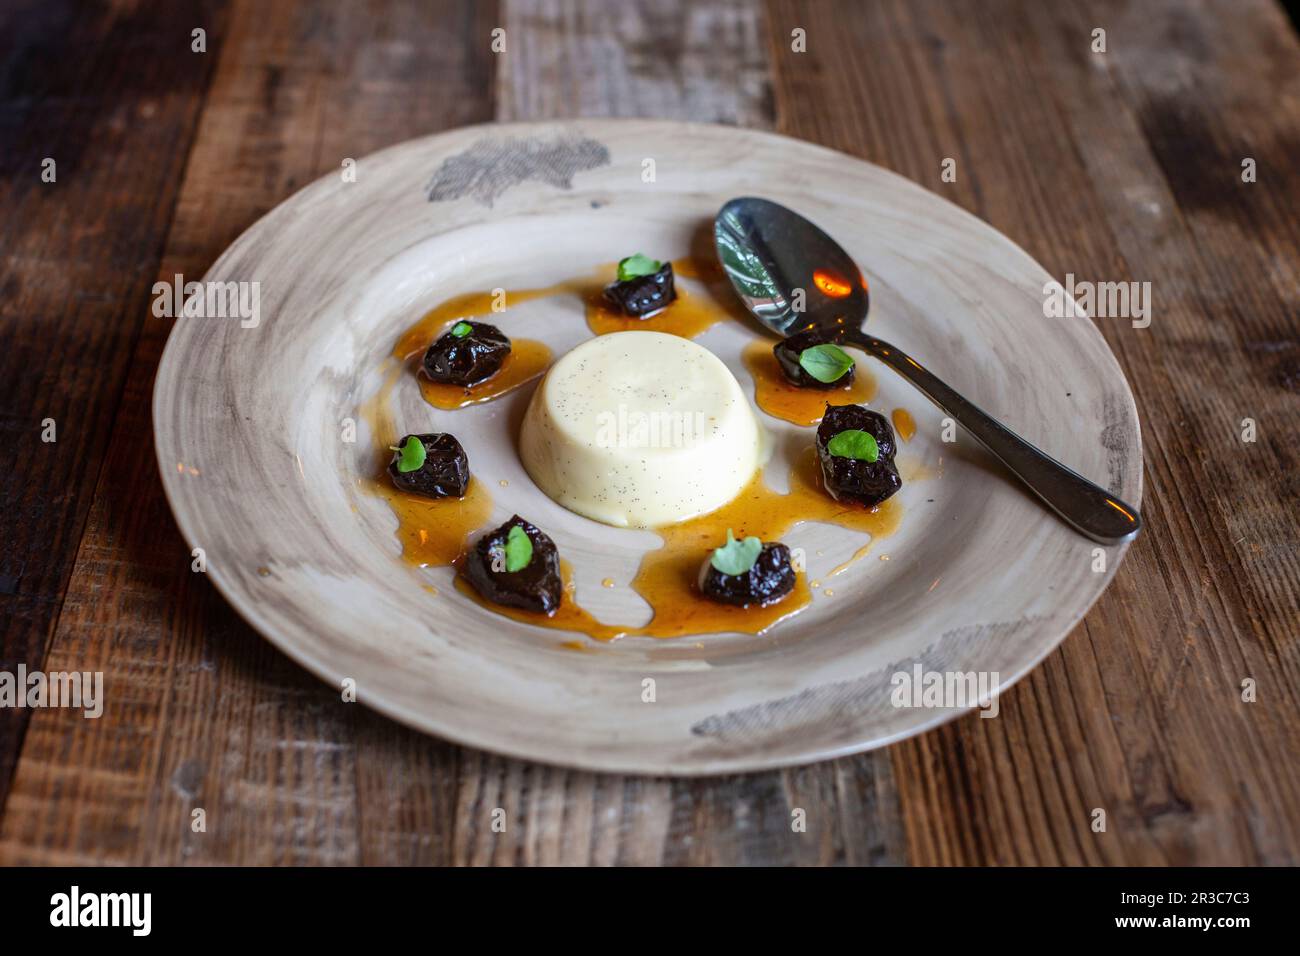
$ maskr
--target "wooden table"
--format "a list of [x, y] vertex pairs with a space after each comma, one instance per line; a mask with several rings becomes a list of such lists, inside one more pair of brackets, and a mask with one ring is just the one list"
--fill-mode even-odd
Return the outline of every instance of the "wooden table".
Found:
[[[10, 3], [0, 30], [0, 192], [4, 197], [0, 449], [0, 669], [104, 670], [109, 704], [98, 721], [64, 710], [0, 710], [0, 863], [589, 863], [1243, 864], [1300, 862], [1300, 329], [1300, 44], [1282, 9], [1270, 0], [793, 3], [699, 2], [229, 2], [66, 5]], [[151, 284], [179, 273], [195, 279], [244, 228], [303, 184], [377, 148], [441, 129], [482, 121], [608, 115], [683, 118], [769, 128], [834, 147], [897, 171], [991, 222], [1062, 278], [1152, 283], [1152, 323], [1097, 322], [1132, 382], [1144, 428], [1146, 528], [1107, 593], [1060, 649], [1002, 699], [999, 720], [964, 719], [885, 750], [785, 772], [682, 781], [601, 776], [508, 760], [421, 736], [338, 697], [259, 638], [196, 573], [161, 493], [151, 439], [150, 386], [172, 320], [151, 315]], [[792, 832], [791, 809], [806, 811], [807, 832]], [[507, 810], [507, 832], [491, 828], [496, 807]], [[490, 49], [496, 27], [505, 28], [506, 52]], [[55, 160], [56, 182], [41, 181], [44, 159]]]

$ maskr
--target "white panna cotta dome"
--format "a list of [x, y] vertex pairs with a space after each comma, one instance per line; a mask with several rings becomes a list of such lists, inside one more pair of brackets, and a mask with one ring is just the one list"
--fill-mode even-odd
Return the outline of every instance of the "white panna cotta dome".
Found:
[[567, 509], [614, 526], [651, 527], [675, 523], [711, 511], [733, 499], [754, 476], [767, 446], [755, 412], [730, 370], [711, 352], [687, 339], [657, 332], [627, 331], [599, 336], [573, 349], [552, 366], [534, 394], [521, 427], [520, 449], [523, 465], [542, 491]]

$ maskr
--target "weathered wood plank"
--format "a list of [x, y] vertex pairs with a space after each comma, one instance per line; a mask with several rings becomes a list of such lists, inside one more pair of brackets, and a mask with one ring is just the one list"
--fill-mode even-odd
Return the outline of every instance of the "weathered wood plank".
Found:
[[[1280, 178], [1242, 190], [1239, 158], [1228, 144], [1245, 137], [1265, 168], [1278, 169], [1296, 117], [1297, 44], [1271, 4], [1223, 5], [1096, 6], [880, 4], [849, 18], [830, 6], [777, 3], [768, 10], [774, 38], [805, 28], [808, 53], [775, 47], [780, 128], [888, 165], [991, 221], [1063, 278], [1152, 281], [1156, 312], [1148, 329], [1115, 318], [1097, 321], [1133, 381], [1146, 438], [1146, 530], [1116, 582], [1063, 649], [1004, 699], [998, 720], [968, 719], [892, 749], [913, 861], [924, 863], [1213, 863], [1294, 861], [1300, 851], [1296, 822], [1300, 799], [1294, 768], [1300, 745], [1285, 718], [1295, 708], [1296, 542], [1294, 455], [1297, 424], [1285, 361], [1295, 347], [1293, 266], [1295, 187]], [[1270, 425], [1277, 443], [1241, 444], [1238, 419], [1252, 413]], [[1272, 700], [1241, 704], [1239, 682], [1254, 674], [1271, 685]], [[1091, 53], [1091, 30], [1108, 28], [1109, 54]], [[1272, 378], [1261, 370], [1259, 342], [1271, 342]], [[1107, 833], [1089, 828], [1094, 807], [1108, 811]], [[1258, 118], [1244, 133], [1233, 130], [1237, 110]], [[941, 163], [956, 158], [957, 182], [942, 181]], [[1246, 540], [1260, 549], [1253, 565], [1242, 561]], [[1197, 151], [1198, 131], [1223, 144]], [[833, 112], [806, 108], [812, 100], [840, 105]], [[1240, 219], [1231, 232], [1217, 220], [1227, 213]]]
[[723, 123], [759, 128], [771, 126], [772, 112], [763, 17], [758, 4], [745, 0], [693, 3], [683, 0], [649, 3], [626, 0], [506, 0], [506, 53], [499, 58], [502, 79], [497, 119], [506, 120], [641, 116]]
[[[123, 401], [49, 660], [49, 668], [104, 668], [112, 705], [97, 722], [50, 710], [37, 714], [0, 832], [0, 858], [7, 862], [258, 863], [358, 862], [365, 825], [386, 826], [357, 807], [359, 766], [351, 716], [357, 709], [286, 660], [241, 622], [191, 564], [158, 485], [150, 429], [151, 382], [171, 320], [150, 317], [137, 344]], [[160, 274], [197, 277], [237, 234], [296, 188], [352, 158], [420, 133], [490, 117], [492, 84], [486, 45], [491, 9], [483, 4], [391, 4], [373, 11], [350, 5], [246, 3], [232, 9], [213, 86], [184, 179]], [[207, 832], [192, 832], [191, 813], [206, 810]]]
[[[0, 75], [0, 200], [5, 212], [0, 248], [6, 267], [0, 300], [0, 436], [0, 670], [39, 667], [60, 610], [121, 394], [175, 200], [179, 180], [216, 54], [192, 53], [190, 29], [220, 24], [221, 4], [175, 3], [160, 11], [115, 7], [85, 9], [37, 3], [10, 5], [0, 15], [0, 59], [8, 66]], [[29, 711], [4, 709], [0, 711], [0, 803], [3, 807]], [[46, 420], [52, 420], [56, 441], [43, 441]], [[43, 181], [46, 160], [53, 160], [53, 182]]]
[[[690, 782], [595, 776], [499, 758], [428, 739], [350, 704], [293, 665], [254, 634], [195, 573], [158, 489], [149, 434], [149, 388], [169, 321], [150, 318], [118, 348], [120, 405], [85, 526], [47, 666], [107, 670], [113, 708], [98, 722], [51, 710], [35, 715], [0, 832], [0, 862], [303, 863], [1279, 863], [1300, 858], [1297, 730], [1295, 450], [1297, 185], [1284, 174], [1297, 137], [1297, 43], [1272, 4], [1042, 5], [1015, 1], [959, 7], [936, 3], [578, 3], [508, 0], [503, 4], [328, 6], [238, 4], [217, 38], [221, 57], [184, 176], [162, 266], [138, 276], [139, 315], [154, 273], [197, 275], [255, 217], [344, 158], [445, 126], [480, 120], [639, 114], [777, 127], [892, 167], [994, 223], [1061, 277], [1152, 281], [1156, 311], [1147, 330], [1113, 319], [1098, 322], [1131, 378], [1145, 427], [1147, 530], [1109, 591], [1060, 650], [1002, 700], [998, 719], [967, 718], [884, 752], [778, 773]], [[1260, 442], [1243, 447], [1237, 423], [1247, 415], [1259, 421]], [[1242, 185], [1238, 153], [1258, 159], [1260, 182]], [[1241, 704], [1239, 682], [1250, 675], [1260, 682], [1259, 703]], [[1095, 25], [1108, 29], [1108, 54], [1087, 48]], [[207, 833], [191, 831], [193, 808], [207, 810]], [[490, 32], [506, 29], [507, 50], [492, 54]], [[124, 136], [101, 123], [95, 135], [120, 147]], [[957, 159], [957, 182], [941, 181], [941, 162]], [[807, 53], [790, 50], [793, 29], [806, 30]], [[107, 66], [68, 74], [68, 91]], [[1107, 832], [1091, 831], [1094, 808], [1107, 811]], [[59, 531], [68, 550], [77, 542], [75, 523]]]

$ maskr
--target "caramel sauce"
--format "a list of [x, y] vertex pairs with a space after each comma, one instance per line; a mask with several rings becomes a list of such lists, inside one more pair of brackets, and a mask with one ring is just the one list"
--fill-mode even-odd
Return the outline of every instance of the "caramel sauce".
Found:
[[[872, 540], [858, 549], [849, 559], [830, 570], [826, 575], [827, 578], [834, 577], [846, 570], [855, 563], [867, 555], [876, 542], [875, 537]], [[882, 560], [887, 559], [887, 556], [882, 556]]]
[[910, 442], [916, 431], [916, 424], [914, 418], [906, 409], [897, 408], [892, 411], [891, 418], [897, 435], [905, 442]]
[[712, 525], [679, 535], [664, 534], [665, 547], [646, 554], [632, 587], [651, 604], [654, 616], [646, 626], [629, 633], [658, 638], [675, 638], [687, 635], [725, 633], [761, 634], [777, 623], [798, 613], [811, 602], [811, 594], [805, 573], [797, 573], [794, 590], [779, 602], [763, 607], [741, 608], [711, 600], [698, 590], [697, 581], [702, 566], [709, 553], [725, 540], [726, 526], [719, 532]]
[[[805, 608], [813, 597], [806, 574], [798, 572], [794, 592], [769, 608], [737, 608], [707, 599], [697, 588], [698, 573], [709, 552], [725, 540], [728, 528], [738, 537], [756, 535], [766, 542], [777, 541], [802, 521], [819, 521], [870, 534], [872, 540], [826, 576], [837, 575], [898, 529], [903, 508], [894, 498], [873, 509], [837, 502], [824, 491], [814, 449], [808, 448], [791, 470], [789, 493], [773, 492], [758, 473], [733, 501], [709, 514], [655, 530], [663, 539], [663, 546], [645, 555], [631, 587], [648, 602], [654, 615], [643, 628], [602, 623], [578, 604], [570, 565], [561, 560], [565, 599], [551, 617], [486, 601], [459, 573], [453, 582], [456, 590], [490, 611], [523, 623], [580, 634], [601, 642], [627, 635], [673, 638], [691, 634], [732, 633], [760, 634]], [[458, 566], [469, 548], [471, 534], [488, 526], [493, 502], [483, 483], [472, 477], [464, 499], [430, 499], [396, 490], [385, 473], [360, 483], [371, 493], [386, 500], [397, 518], [403, 560], [417, 567]], [[588, 325], [596, 335], [629, 329], [653, 330], [692, 338], [728, 316], [726, 311], [679, 288], [677, 300], [650, 319], [630, 319], [607, 308], [600, 296], [602, 286], [613, 279], [614, 266], [601, 267], [605, 279], [570, 280], [547, 287], [507, 292], [506, 306], [563, 293], [578, 294], [586, 304]], [[431, 310], [401, 334], [392, 351], [392, 363], [378, 392], [362, 403], [360, 411], [378, 441], [387, 447], [399, 438], [388, 400], [402, 372], [454, 321], [491, 315], [498, 300], [492, 293], [480, 292], [454, 297]], [[870, 401], [877, 384], [860, 364], [852, 387], [825, 391], [798, 388], [786, 382], [767, 343], [757, 341], [747, 348], [743, 359], [756, 380], [756, 401], [765, 412], [799, 425], [816, 425], [828, 400], [838, 404]], [[421, 393], [430, 404], [449, 411], [494, 398], [540, 374], [550, 364], [551, 352], [543, 343], [513, 339], [511, 355], [495, 377], [469, 389], [439, 385], [420, 377]], [[678, 276], [717, 283], [723, 279], [716, 263], [684, 258], [673, 262]], [[560, 646], [578, 650], [584, 645], [569, 640]]]
[[566, 631], [582, 633], [595, 640], [609, 641], [630, 632], [628, 628], [603, 624], [576, 602], [575, 597], [576, 586], [573, 580], [571, 567], [567, 561], [561, 560], [561, 570], [564, 592], [560, 605], [552, 615], [497, 604], [486, 599], [462, 576], [458, 574], [453, 583], [457, 591], [469, 598], [483, 608], [522, 623]]
[[631, 586], [653, 607], [654, 616], [648, 625], [631, 633], [662, 638], [725, 632], [760, 634], [779, 621], [803, 609], [812, 599], [805, 574], [799, 573], [795, 591], [781, 601], [766, 608], [741, 609], [721, 604], [704, 596], [695, 585], [698, 573], [709, 552], [725, 541], [728, 528], [738, 537], [756, 536], [765, 542], [780, 541], [789, 530], [802, 521], [819, 521], [871, 534], [873, 542], [895, 533], [901, 521], [902, 507], [893, 497], [874, 509], [835, 501], [822, 488], [820, 470], [814, 450], [809, 447], [791, 469], [789, 493], [783, 494], [769, 489], [760, 473], [732, 502], [707, 515], [654, 530], [664, 538], [663, 547], [646, 555]]
[[[429, 346], [458, 320], [488, 318], [523, 302], [565, 294], [578, 295], [584, 303], [588, 326], [595, 335], [634, 329], [663, 332], [691, 339], [728, 316], [716, 304], [676, 286], [677, 298], [657, 314], [645, 319], [630, 318], [605, 303], [601, 290], [615, 277], [615, 263], [599, 267], [593, 277], [566, 280], [549, 286], [505, 291], [499, 296], [492, 292], [474, 292], [452, 297], [429, 311], [399, 335], [391, 356], [404, 364], [417, 363]], [[489, 379], [469, 387], [432, 382], [419, 372], [421, 394], [430, 405], [443, 410], [454, 410], [494, 399], [541, 375], [551, 363], [552, 352], [544, 343], [526, 339], [512, 339], [512, 348], [499, 371]], [[688, 258], [673, 261], [675, 276], [715, 282], [722, 276], [718, 266]]]
[[422, 372], [418, 378], [421, 394], [427, 403], [442, 410], [454, 410], [494, 399], [541, 375], [551, 364], [552, 352], [544, 343], [528, 339], [512, 339], [510, 351], [497, 372], [488, 379], [469, 387], [431, 381]]
[[391, 394], [403, 370], [402, 365], [389, 361], [383, 377], [383, 381], [375, 393], [361, 402], [358, 409], [360, 416], [366, 422], [380, 449], [386, 449], [395, 444], [400, 437], [393, 416], [390, 401]]
[[[711, 514], [654, 530], [665, 540], [661, 548], [646, 554], [631, 587], [651, 605], [653, 618], [643, 627], [612, 625], [599, 621], [577, 602], [570, 564], [561, 561], [565, 598], [552, 616], [496, 604], [485, 599], [459, 574], [455, 580], [455, 589], [482, 607], [519, 622], [562, 631], [581, 633], [597, 641], [610, 641], [623, 636], [666, 638], [715, 633], [760, 634], [805, 608], [813, 597], [806, 575], [799, 571], [794, 591], [781, 601], [767, 607], [738, 608], [713, 601], [697, 589], [698, 572], [710, 551], [724, 541], [729, 528], [739, 537], [755, 535], [767, 542], [780, 540], [793, 526], [803, 521], [820, 521], [871, 534], [873, 540], [826, 576], [838, 574], [899, 528], [902, 510], [895, 498], [874, 509], [836, 502], [823, 491], [816, 456], [810, 448], [791, 472], [791, 490], [785, 494], [770, 490], [758, 474], [736, 499]], [[461, 509], [443, 508], [448, 502], [427, 501], [390, 489], [379, 489], [398, 515], [404, 560], [421, 567], [457, 563], [466, 549], [466, 535], [487, 521], [491, 502], [477, 505], [474, 481]], [[429, 526], [441, 521], [449, 526], [435, 530]]]
[[741, 356], [755, 383], [755, 402], [761, 410], [772, 416], [800, 426], [810, 426], [820, 422], [827, 403], [837, 405], [867, 403], [874, 397], [877, 386], [875, 379], [860, 360], [856, 363], [854, 381], [848, 386], [825, 390], [799, 387], [790, 382], [783, 373], [773, 351], [773, 343], [766, 341], [755, 341], [746, 346]]
[[[433, 308], [405, 330], [394, 345], [392, 356], [402, 362], [421, 354], [457, 320], [482, 318], [495, 314], [503, 314], [516, 304], [577, 289], [572, 282], [562, 282], [548, 287], [505, 291], [500, 300], [493, 292], [474, 292], [453, 297]], [[497, 308], [499, 300], [501, 308]]]
[[477, 530], [485, 528], [491, 517], [492, 499], [482, 482], [472, 476], [463, 499], [433, 499], [397, 490], [385, 473], [382, 477], [363, 482], [370, 493], [387, 501], [398, 521], [397, 537], [402, 546], [402, 559], [417, 567], [440, 567], [453, 565], [467, 549], [469, 536]]
[[[676, 299], [663, 309], [647, 318], [632, 318], [606, 302], [602, 294], [604, 286], [613, 281], [616, 275], [616, 264], [607, 264], [598, 270], [602, 281], [584, 291], [583, 297], [588, 327], [596, 335], [632, 330], [653, 331], [676, 335], [686, 338], [694, 338], [718, 322], [728, 318], [727, 313], [707, 298], [690, 293], [675, 282]], [[711, 269], [708, 263], [687, 258], [672, 261], [675, 277], [713, 280], [719, 272], [716, 268]]]
[[397, 537], [402, 546], [402, 558], [416, 567], [450, 566], [466, 549], [469, 536], [478, 529], [485, 527], [491, 516], [492, 498], [482, 482], [472, 476], [463, 499], [434, 499], [408, 493], [394, 487], [386, 470], [389, 457], [386, 452], [400, 437], [389, 403], [391, 391], [404, 370], [401, 364], [393, 363], [377, 392], [361, 404], [359, 411], [384, 453], [375, 477], [359, 479], [358, 484], [367, 493], [385, 500], [398, 520]]
[[551, 363], [552, 352], [544, 343], [528, 339], [511, 338], [511, 350], [496, 373], [486, 380], [469, 387], [434, 382], [425, 377], [419, 365], [422, 356], [431, 344], [459, 320], [480, 318], [504, 312], [512, 305], [569, 290], [569, 284], [561, 283], [551, 287], [505, 292], [500, 298], [491, 292], [475, 292], [454, 297], [430, 310], [401, 334], [393, 348], [392, 357], [401, 363], [415, 365], [422, 396], [431, 405], [442, 410], [454, 410], [497, 398], [542, 374]]
[[[805, 607], [812, 598], [804, 575], [799, 574], [794, 592], [779, 603], [767, 607], [745, 609], [717, 603], [703, 596], [694, 585], [706, 554], [717, 544], [711, 543], [705, 546], [652, 552], [644, 559], [634, 587], [653, 604], [654, 617], [645, 628], [604, 624], [587, 611], [576, 601], [576, 589], [568, 562], [561, 561], [565, 595], [555, 613], [550, 615], [497, 604], [486, 599], [462, 576], [458, 575], [454, 582], [456, 589], [481, 607], [519, 622], [556, 630], [581, 633], [594, 640], [605, 642], [631, 635], [671, 638], [691, 634], [730, 632], [758, 634]], [[568, 642], [565, 646], [574, 647], [576, 642]]]

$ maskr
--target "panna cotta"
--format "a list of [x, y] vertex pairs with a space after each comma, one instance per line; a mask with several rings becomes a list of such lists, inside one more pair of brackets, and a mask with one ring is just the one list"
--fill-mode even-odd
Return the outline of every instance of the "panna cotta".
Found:
[[579, 345], [554, 364], [536, 390], [523, 420], [519, 451], [526, 470], [543, 492], [566, 508], [606, 524], [625, 527], [652, 527], [676, 523], [715, 510], [733, 499], [753, 477], [768, 447], [754, 409], [727, 366], [708, 350], [685, 338], [657, 332], [625, 331], [599, 336]]

